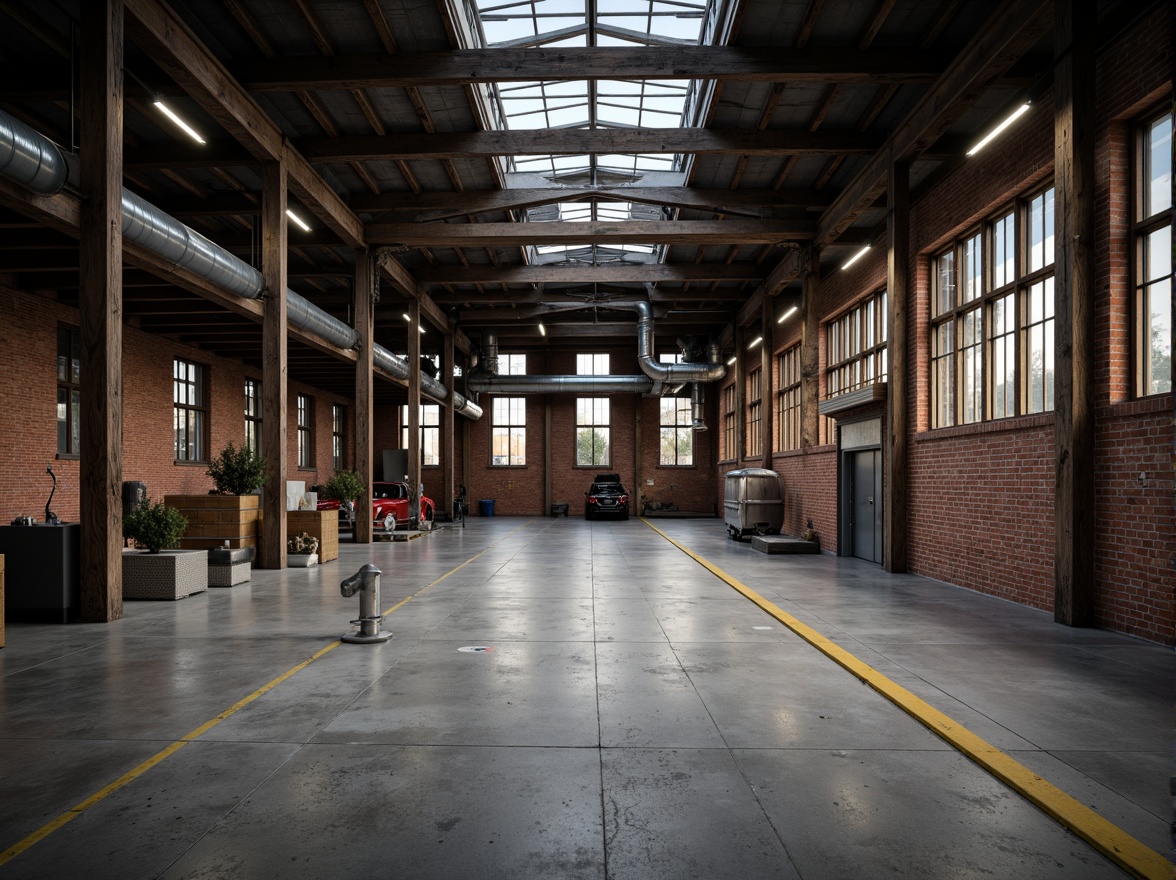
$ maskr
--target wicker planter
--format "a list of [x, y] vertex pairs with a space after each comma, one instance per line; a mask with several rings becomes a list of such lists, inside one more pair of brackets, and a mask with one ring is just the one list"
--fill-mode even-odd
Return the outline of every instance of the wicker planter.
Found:
[[224, 548], [226, 540], [230, 549], [258, 546], [260, 523], [259, 495], [166, 495], [163, 502], [166, 506], [178, 509], [188, 520], [188, 526], [180, 542], [181, 549], [201, 549]]
[[208, 589], [208, 554], [204, 551], [165, 550], [155, 554], [144, 551], [123, 550], [122, 559], [122, 586], [124, 599], [157, 599], [176, 600]]

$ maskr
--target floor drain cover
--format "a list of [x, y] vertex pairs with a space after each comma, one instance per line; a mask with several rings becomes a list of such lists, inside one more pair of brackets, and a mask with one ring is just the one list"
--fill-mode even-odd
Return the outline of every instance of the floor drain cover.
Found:
[[485, 653], [492, 652], [496, 649], [491, 646], [467, 646], [459, 648], [459, 652], [472, 653]]

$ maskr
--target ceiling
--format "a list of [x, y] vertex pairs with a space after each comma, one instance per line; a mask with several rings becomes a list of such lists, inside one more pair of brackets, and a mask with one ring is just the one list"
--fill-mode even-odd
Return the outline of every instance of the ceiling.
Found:
[[[289, 226], [289, 287], [345, 322], [352, 319], [355, 245], [367, 244], [383, 264], [375, 340], [393, 352], [407, 351], [406, 294], [435, 303], [421, 339], [424, 353], [440, 351], [442, 322], [452, 323], [474, 343], [491, 328], [508, 350], [537, 351], [632, 342], [634, 313], [607, 308], [612, 300], [648, 299], [656, 309], [659, 349], [685, 333], [714, 338], [735, 322], [755, 323], [764, 297], [778, 310], [797, 299], [804, 252], [815, 244], [825, 274], [884, 231], [887, 157], [910, 159], [913, 196], [964, 161], [964, 151], [1050, 71], [1054, 4], [1037, 0], [473, 0], [126, 0], [124, 186], [249, 262], [258, 264], [262, 160], [290, 149], [290, 206], [310, 227]], [[79, 0], [0, 0], [0, 107], [70, 150], [85, 136], [77, 110]], [[257, 314], [231, 310], [205, 290], [177, 287], [160, 267], [129, 259], [124, 282], [125, 311], [131, 324], [246, 363], [261, 363]], [[68, 227], [53, 229], [6, 189], [0, 192], [0, 283], [72, 303], [78, 296], [78, 249]], [[353, 388], [353, 366], [301, 337], [291, 339], [290, 374], [344, 394]], [[160, 99], [205, 140], [199, 145], [155, 108]], [[1106, 17], [1133, 3], [1100, 5]]]

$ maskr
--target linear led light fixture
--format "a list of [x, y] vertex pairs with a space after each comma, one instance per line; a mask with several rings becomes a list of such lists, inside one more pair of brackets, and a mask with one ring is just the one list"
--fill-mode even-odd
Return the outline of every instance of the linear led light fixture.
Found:
[[168, 107], [160, 98], [154, 101], [154, 106], [175, 124], [198, 143], [202, 145], [206, 143], [205, 139]]
[[[406, 313], [402, 313], [405, 320], [411, 323], [411, 317]], [[418, 328], [420, 333], [426, 333], [425, 329], [422, 325], [418, 324]]]
[[1030, 109], [1031, 103], [1027, 101], [1018, 107], [988, 134], [967, 152], [966, 156], [970, 157], [976, 154], [1014, 122], [1023, 114]]
[[747, 348], [750, 350], [761, 344], [763, 340], [763, 336], [758, 336], [748, 344]]
[[733, 355], [726, 363], [727, 366], [730, 366], [736, 363], [736, 357]]
[[538, 325], [538, 329], [541, 336], [546, 336], [546, 331], [544, 326], [541, 321]]
[[310, 226], [305, 223], [302, 219], [291, 210], [287, 209], [286, 213], [289, 219], [304, 231], [309, 233], [311, 230]]
[[782, 323], [797, 312], [799, 307], [794, 305], [778, 318], [777, 323]]
[[856, 253], [846, 262], [841, 266], [842, 270], [847, 269], [867, 253], [870, 249], [872, 245], [866, 244], [861, 250]]

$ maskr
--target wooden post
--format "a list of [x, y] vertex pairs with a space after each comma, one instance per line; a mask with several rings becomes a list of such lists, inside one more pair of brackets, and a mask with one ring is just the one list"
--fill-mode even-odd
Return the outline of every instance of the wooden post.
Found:
[[1056, 451], [1055, 526], [1055, 621], [1072, 626], [1088, 626], [1094, 623], [1095, 580], [1094, 575], [1095, 516], [1094, 469], [1094, 415], [1092, 409], [1093, 264], [1095, 183], [1094, 152], [1094, 59], [1089, 25], [1096, 20], [1094, 0], [1058, 0], [1055, 7], [1055, 447]]
[[550, 395], [545, 394], [543, 398], [544, 404], [544, 512], [549, 511], [551, 506], [554, 502], [552, 492], [552, 416]]
[[632, 511], [639, 515], [643, 514], [642, 501], [644, 494], [643, 477], [643, 407], [644, 399], [641, 394], [636, 394], [631, 396], [634, 402], [634, 470], [633, 487], [630, 493]]
[[887, 427], [884, 461], [883, 522], [883, 568], [890, 572], [906, 572], [907, 566], [908, 433], [907, 398], [908, 347], [907, 342], [907, 318], [909, 298], [909, 162], [893, 161], [889, 165], [887, 231], [888, 235], [887, 344], [888, 348]]
[[287, 305], [285, 293], [287, 278], [287, 171], [283, 161], [263, 162], [263, 187], [261, 221], [263, 274], [266, 295], [263, 325], [263, 446], [266, 462], [266, 480], [264, 488], [262, 533], [258, 566], [265, 569], [284, 569], [286, 565], [286, 480], [288, 467], [287, 436]]
[[356, 250], [355, 293], [355, 327], [359, 334], [360, 345], [356, 364], [355, 421], [355, 466], [365, 486], [363, 495], [355, 501], [354, 542], [367, 544], [372, 542], [371, 489], [373, 470], [373, 365], [374, 305], [376, 290], [377, 270], [371, 252], [364, 247]]
[[733, 332], [735, 361], [734, 366], [735, 408], [735, 434], [734, 438], [735, 450], [735, 468], [742, 468], [746, 457], [745, 438], [745, 422], [747, 417], [745, 397], [746, 371], [745, 366], [746, 354], [745, 350], [746, 334], [737, 321]]
[[447, 512], [452, 512], [455, 495], [454, 469], [455, 443], [454, 439], [456, 416], [454, 396], [456, 392], [457, 379], [454, 374], [455, 360], [454, 336], [452, 330], [445, 333], [442, 361], [442, 378], [448, 389], [446, 402], [441, 411], [441, 423], [443, 483], [443, 503]]
[[122, 531], [121, 498], [122, 466], [122, 252], [121, 200], [123, 157], [123, 80], [124, 24], [122, 0], [95, 0], [81, 6], [82, 63], [81, 92], [82, 121], [81, 180], [83, 191], [81, 210], [79, 315], [81, 346], [80, 481], [81, 543], [80, 549], [81, 617], [86, 622], [108, 622], [123, 617], [121, 563]]
[[820, 280], [819, 250], [813, 246], [808, 252], [803, 279], [803, 317], [800, 359], [801, 385], [801, 446], [805, 451], [820, 444], [819, 397], [819, 337], [820, 317], [818, 305], [818, 291]]
[[421, 364], [420, 325], [421, 313], [419, 296], [410, 300], [407, 337], [408, 341], [407, 350], [410, 369], [408, 387], [408, 483], [410, 489], [409, 528], [417, 528], [420, 520], [421, 453], [420, 432], [421, 380]]
[[774, 340], [773, 297], [765, 295], [762, 299], [761, 318], [762, 329], [761, 358], [761, 402], [760, 406], [761, 420], [762, 468], [772, 469], [772, 454], [775, 447], [774, 437], [773, 394], [772, 358], [774, 349]]

